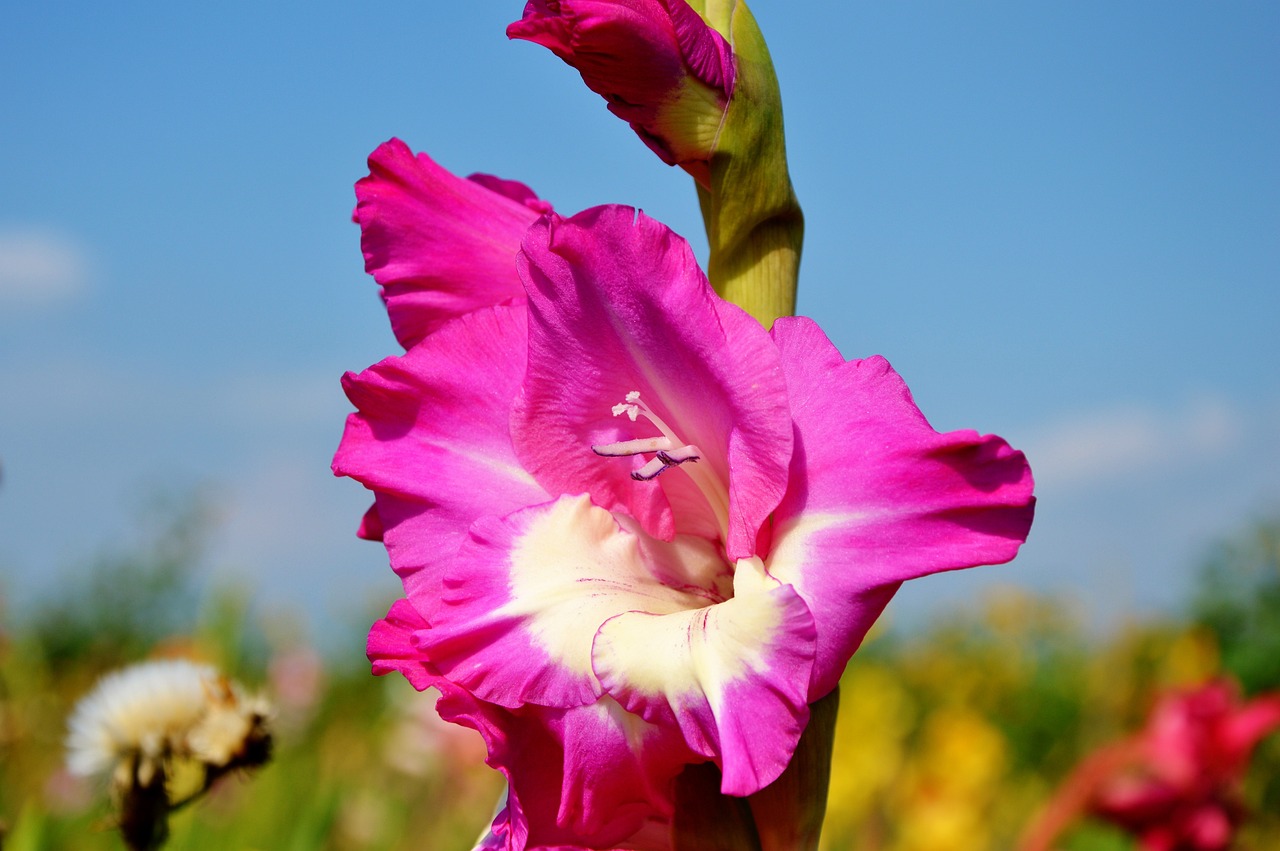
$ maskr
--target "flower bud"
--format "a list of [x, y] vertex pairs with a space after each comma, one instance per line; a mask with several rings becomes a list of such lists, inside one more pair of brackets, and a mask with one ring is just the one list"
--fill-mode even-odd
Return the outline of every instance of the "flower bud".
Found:
[[666, 163], [683, 167], [703, 186], [709, 186], [709, 165], [735, 85], [735, 61], [725, 36], [710, 27], [685, 0], [529, 0], [521, 20], [508, 26], [507, 36], [541, 44], [578, 70], [589, 88], [606, 98], [609, 110], [630, 124], [643, 141]]

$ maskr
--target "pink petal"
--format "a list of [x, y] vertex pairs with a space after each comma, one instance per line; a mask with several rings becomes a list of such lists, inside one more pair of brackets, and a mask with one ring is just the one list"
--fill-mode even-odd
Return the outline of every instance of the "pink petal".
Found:
[[375, 504], [369, 508], [363, 516], [357, 531], [357, 536], [365, 540], [382, 541], [384, 533], [383, 525]]
[[638, 104], [662, 99], [687, 74], [722, 93], [726, 99], [732, 95], [735, 71], [731, 50], [723, 36], [707, 25], [685, 0], [532, 0], [526, 4], [522, 20], [508, 26], [507, 37], [540, 43], [580, 72], [589, 88], [609, 99]]
[[507, 776], [509, 796], [481, 847], [511, 849], [554, 847], [610, 848], [621, 844], [637, 848], [656, 847], [643, 841], [654, 834], [664, 837], [673, 806], [671, 798], [674, 777], [693, 758], [674, 731], [665, 731], [629, 714], [609, 698], [567, 711], [530, 707], [514, 712], [486, 703], [440, 676], [418, 654], [414, 637], [426, 629], [426, 623], [405, 600], [400, 600], [370, 634], [369, 651], [376, 675], [400, 670], [418, 690], [434, 687], [443, 693], [436, 707], [443, 719], [480, 731], [488, 749], [487, 763]]
[[539, 198], [531, 188], [518, 181], [506, 179], [483, 173], [474, 173], [467, 176], [467, 180], [518, 203], [526, 207], [538, 215], [550, 212], [554, 209], [550, 203]]
[[[723, 535], [731, 560], [752, 555], [758, 531], [785, 489], [792, 439], [785, 385], [775, 346], [756, 321], [714, 295], [686, 242], [659, 223], [625, 206], [595, 208], [568, 219], [550, 216], [531, 227], [518, 261], [529, 295], [530, 321], [529, 367], [523, 395], [512, 418], [512, 439], [526, 467], [550, 493], [588, 492], [597, 505], [631, 513], [649, 534], [669, 540], [678, 532]], [[645, 461], [600, 457], [590, 447], [658, 434], [653, 424], [612, 415], [612, 408], [634, 390], [681, 438], [701, 450], [701, 460], [686, 463], [651, 482], [634, 482], [629, 475]]]
[[478, 516], [505, 513], [549, 498], [517, 462], [508, 433], [509, 410], [525, 368], [525, 312], [523, 307], [498, 307], [469, 314], [447, 325], [402, 356], [390, 358], [360, 374], [344, 377], [344, 386], [357, 412], [351, 415], [333, 464], [335, 474], [352, 476], [376, 492], [378, 517], [392, 564], [417, 605], [429, 617], [439, 593], [439, 573], [465, 537], [467, 529]]
[[592, 848], [651, 847], [652, 833], [664, 838], [673, 808], [672, 796], [675, 777], [692, 756], [674, 731], [661, 729], [623, 711], [612, 699], [605, 698], [591, 705], [564, 710], [531, 707], [515, 714], [515, 723], [508, 736], [509, 750], [500, 756], [507, 765], [513, 795], [519, 801], [529, 825], [529, 846], [566, 846]]
[[594, 669], [605, 689], [627, 709], [664, 728], [679, 728], [692, 750], [717, 761], [723, 772], [722, 793], [741, 796], [752, 794], [775, 780], [787, 766], [808, 720], [808, 689], [815, 643], [814, 619], [796, 591], [767, 577], [758, 559], [739, 562], [735, 573], [733, 598], [704, 608], [659, 615], [633, 610], [607, 621], [597, 635], [593, 649]]
[[1242, 773], [1251, 753], [1258, 743], [1280, 727], [1280, 693], [1271, 693], [1256, 698], [1237, 708], [1222, 722], [1218, 735], [1220, 739], [1218, 745], [1228, 765], [1234, 770]]
[[549, 207], [523, 185], [486, 176], [465, 181], [442, 168], [424, 154], [414, 155], [404, 143], [394, 138], [376, 149], [369, 159], [370, 174], [356, 184], [357, 203], [355, 218], [361, 226], [365, 268], [380, 283], [396, 337], [407, 349], [452, 318], [489, 306], [523, 298], [523, 290], [514, 269], [514, 258], [525, 230]]
[[661, 0], [634, 0], [619, 2], [607, 0], [532, 0], [525, 6], [523, 19], [508, 26], [507, 37], [528, 40], [543, 45], [580, 72], [587, 86], [608, 100], [633, 104], [654, 103], [680, 83], [687, 72], [673, 24]]
[[594, 703], [603, 693], [592, 671], [591, 646], [597, 627], [616, 614], [634, 609], [665, 612], [705, 605], [704, 596], [664, 585], [644, 561], [644, 550], [636, 536], [620, 528], [614, 518], [580, 495], [518, 511], [505, 518], [488, 517], [477, 521], [444, 580], [444, 601], [431, 621], [432, 628], [416, 637], [421, 651], [445, 676], [487, 701], [514, 709], [527, 703], [564, 707]]
[[735, 67], [732, 50], [723, 36], [707, 24], [686, 0], [663, 0], [663, 5], [667, 8], [684, 61], [696, 79], [710, 87], [721, 91], [726, 99], [732, 96], [735, 82]]
[[814, 322], [801, 318], [782, 318], [773, 328], [787, 378], [797, 436], [789, 489], [775, 515], [773, 548], [768, 563], [772, 575], [794, 585], [813, 611], [818, 630], [818, 656], [810, 693], [814, 700], [835, 686], [846, 662], [900, 582], [929, 573], [1010, 560], [1026, 537], [1033, 515], [1032, 476], [1023, 456], [999, 438], [966, 431], [935, 433], [915, 405], [905, 384], [881, 357], [846, 362]]
[[372, 672], [379, 676], [398, 671], [417, 689], [421, 691], [439, 683], [439, 676], [425, 661], [413, 645], [411, 639], [412, 634], [426, 627], [426, 622], [407, 599], [399, 599], [393, 604], [386, 617], [374, 623], [368, 636], [366, 651], [372, 665]]

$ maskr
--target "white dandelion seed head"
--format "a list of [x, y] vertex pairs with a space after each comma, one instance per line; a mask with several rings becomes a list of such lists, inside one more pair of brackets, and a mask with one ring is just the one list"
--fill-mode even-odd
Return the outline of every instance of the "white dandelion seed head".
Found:
[[84, 776], [132, 774], [136, 767], [138, 780], [146, 784], [165, 760], [176, 757], [196, 759], [211, 766], [224, 766], [242, 752], [250, 735], [265, 735], [265, 722], [271, 712], [264, 699], [247, 696], [240, 687], [220, 675], [214, 668], [184, 660], [157, 660], [138, 664], [107, 675], [77, 705], [68, 723], [67, 766], [72, 773]]

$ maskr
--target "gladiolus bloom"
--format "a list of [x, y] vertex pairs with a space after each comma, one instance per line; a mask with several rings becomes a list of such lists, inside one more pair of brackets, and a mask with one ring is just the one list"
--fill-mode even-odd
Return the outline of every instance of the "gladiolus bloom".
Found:
[[[938, 434], [924, 420], [901, 379], [882, 358], [846, 361], [812, 320], [781, 318], [770, 331], [713, 292], [684, 240], [634, 209], [609, 205], [566, 218], [548, 212], [531, 224], [518, 248], [492, 243], [476, 249], [510, 257], [525, 295], [444, 320], [406, 352], [343, 380], [354, 406], [333, 468], [373, 489], [377, 502], [367, 526], [379, 527], [407, 594], [372, 631], [368, 650], [376, 671], [401, 670], [418, 688], [438, 687], [442, 716], [479, 730], [510, 785], [507, 805], [495, 823], [491, 847], [666, 847], [673, 779], [687, 763], [715, 762], [726, 794], [750, 795], [776, 779], [790, 759], [813, 702], [833, 690], [850, 656], [901, 582], [924, 574], [1011, 559], [1026, 536], [1033, 513], [1032, 480], [1024, 457], [999, 438], [966, 431]], [[433, 217], [431, 207], [382, 212], [375, 201], [367, 212], [392, 232], [396, 216]]]
[[[77, 705], [68, 722], [67, 764], [72, 773], [86, 776], [109, 775], [111, 796], [118, 811], [118, 825], [126, 845], [132, 849], [159, 848], [168, 836], [168, 814], [207, 791], [216, 779], [230, 772], [260, 766], [269, 759], [272, 739], [270, 729], [271, 707], [263, 697], [251, 694], [210, 667], [183, 660], [159, 660], [141, 663], [107, 674]], [[174, 800], [170, 781], [180, 767], [196, 768], [205, 781], [181, 801]]]
[[579, 71], [588, 88], [606, 98], [609, 110], [629, 123], [642, 140], [667, 164], [681, 166], [706, 186], [709, 161], [736, 81], [733, 52], [723, 36], [709, 26], [685, 0], [529, 0], [521, 20], [508, 26], [507, 36], [539, 43]]
[[1167, 694], [1156, 703], [1145, 728], [1134, 736], [1100, 748], [1080, 763], [1029, 829], [1020, 846], [1023, 851], [1049, 851], [1059, 836], [1081, 817], [1091, 815], [1117, 825], [1136, 837], [1143, 851], [1223, 851], [1231, 847], [1236, 832], [1247, 814], [1239, 791], [1254, 747], [1280, 724], [1280, 692], [1242, 703], [1235, 683], [1226, 679], [1210, 682], [1194, 690]]
[[1111, 774], [1098, 778], [1088, 807], [1092, 813], [1137, 835], [1145, 851], [1223, 851], [1230, 846], [1236, 830], [1245, 815], [1239, 791], [1253, 749], [1261, 739], [1280, 726], [1280, 693], [1241, 703], [1236, 687], [1229, 681], [1215, 681], [1196, 690], [1168, 695], [1156, 705], [1145, 729], [1128, 746], [1133, 757]]

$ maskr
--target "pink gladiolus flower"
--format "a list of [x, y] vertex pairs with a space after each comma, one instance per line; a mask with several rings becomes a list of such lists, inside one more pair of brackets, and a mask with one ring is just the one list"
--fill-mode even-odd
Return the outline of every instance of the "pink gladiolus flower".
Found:
[[1218, 680], [1189, 691], [1167, 694], [1156, 704], [1144, 729], [1134, 736], [1099, 749], [1080, 763], [1028, 830], [1021, 843], [1020, 851], [1047, 851], [1074, 822], [1089, 814], [1110, 822], [1135, 835], [1144, 851], [1224, 851], [1231, 846], [1237, 829], [1247, 815], [1239, 793], [1252, 751], [1260, 740], [1280, 726], [1280, 693], [1273, 693], [1242, 704], [1234, 681]]
[[685, 0], [529, 0], [521, 20], [508, 26], [507, 36], [541, 44], [579, 71], [588, 87], [605, 98], [610, 111], [629, 123], [642, 140], [666, 163], [681, 166], [705, 185], [708, 179], [708, 164], [736, 80], [732, 50], [722, 35], [711, 28]]
[[1168, 695], [1156, 705], [1145, 729], [1126, 745], [1130, 757], [1116, 770], [1098, 780], [1089, 805], [1091, 812], [1137, 835], [1145, 851], [1222, 851], [1230, 846], [1236, 830], [1245, 815], [1239, 789], [1255, 744], [1280, 725], [1280, 693], [1241, 703], [1234, 682], [1214, 681], [1196, 690]]
[[[529, 223], [518, 246], [507, 229], [491, 239], [408, 248], [397, 243], [439, 228], [468, 238], [497, 200], [447, 209], [420, 190], [428, 180], [453, 184], [394, 142], [373, 154], [373, 175], [361, 183], [366, 254], [395, 258], [405, 304], [413, 304], [411, 348], [343, 381], [354, 406], [333, 468], [373, 489], [377, 501], [364, 529], [382, 537], [407, 593], [369, 635], [375, 672], [400, 671], [418, 687], [439, 687], [441, 715], [482, 732], [492, 765], [508, 776], [509, 795], [488, 847], [668, 848], [673, 779], [686, 764], [712, 761], [722, 769], [724, 794], [749, 795], [776, 779], [790, 759], [813, 702], [834, 688], [846, 663], [901, 582], [924, 574], [1009, 560], [1025, 538], [1033, 515], [1032, 479], [1024, 457], [999, 438], [966, 431], [938, 434], [926, 423], [903, 382], [882, 358], [847, 361], [808, 318], [782, 318], [770, 331], [713, 292], [685, 240], [630, 207], [600, 207], [564, 219], [550, 212]], [[472, 274], [463, 251], [503, 282], [475, 292], [457, 276]], [[379, 170], [392, 154], [405, 168], [394, 181]]]

